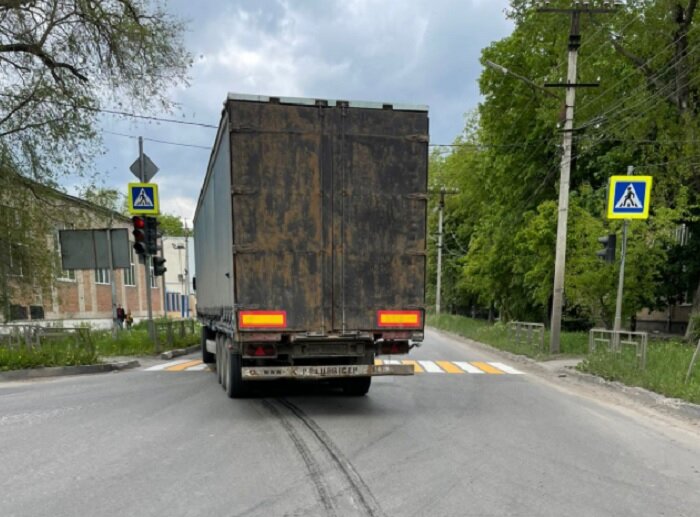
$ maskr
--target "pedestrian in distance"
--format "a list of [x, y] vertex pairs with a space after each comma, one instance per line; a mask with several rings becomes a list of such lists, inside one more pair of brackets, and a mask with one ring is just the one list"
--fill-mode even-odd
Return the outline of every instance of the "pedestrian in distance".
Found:
[[119, 304], [117, 307], [116, 312], [116, 318], [117, 324], [120, 329], [122, 329], [124, 324], [124, 320], [126, 319], [126, 313], [123, 307]]
[[131, 330], [133, 322], [133, 318], [131, 313], [129, 309], [126, 314], [126, 320], [125, 318], [126, 326], [127, 330]]

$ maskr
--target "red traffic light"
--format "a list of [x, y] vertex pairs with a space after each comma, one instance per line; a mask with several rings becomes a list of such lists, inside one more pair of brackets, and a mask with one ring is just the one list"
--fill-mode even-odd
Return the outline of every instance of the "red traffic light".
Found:
[[135, 230], [136, 229], [144, 229], [146, 224], [144, 218], [139, 216], [134, 216], [133, 218], [132, 216], [132, 222]]

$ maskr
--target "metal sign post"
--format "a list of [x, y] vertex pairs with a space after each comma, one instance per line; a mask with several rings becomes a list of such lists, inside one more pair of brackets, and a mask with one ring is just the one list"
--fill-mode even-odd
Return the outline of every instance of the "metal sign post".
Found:
[[616, 303], [614, 326], [615, 333], [613, 337], [615, 349], [619, 344], [619, 334], [622, 323], [622, 306], [625, 268], [627, 251], [627, 238], [629, 219], [644, 219], [648, 218], [650, 203], [650, 195], [652, 178], [648, 176], [638, 177], [633, 177], [634, 167], [628, 165], [627, 176], [613, 176], [610, 180], [608, 204], [608, 219], [623, 219], [622, 238], [620, 258], [620, 265]]
[[[152, 263], [151, 256], [147, 254], [144, 256], [145, 270], [146, 291], [147, 307], [148, 327], [150, 337], [154, 344], [156, 352], [160, 351], [157, 334], [153, 320], [152, 309], [151, 278], [151, 267]], [[139, 166], [139, 175], [142, 183], [146, 183], [145, 156], [143, 152], [143, 138], [139, 136], [139, 156], [138, 160]]]

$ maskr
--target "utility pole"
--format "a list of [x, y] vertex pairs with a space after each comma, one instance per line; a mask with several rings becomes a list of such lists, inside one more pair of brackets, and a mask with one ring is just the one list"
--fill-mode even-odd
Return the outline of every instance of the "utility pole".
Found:
[[575, 2], [573, 7], [568, 9], [550, 8], [540, 8], [537, 12], [546, 13], [569, 14], [571, 18], [571, 24], [568, 48], [568, 58], [567, 79], [566, 83], [545, 83], [546, 87], [566, 87], [565, 122], [563, 132], [563, 153], [560, 166], [560, 176], [555, 264], [551, 326], [550, 353], [560, 353], [560, 339], [564, 289], [568, 212], [574, 121], [575, 91], [577, 87], [592, 87], [598, 84], [586, 83], [577, 84], [577, 67], [578, 51], [581, 42], [580, 29], [581, 13], [592, 14], [612, 13], [615, 9], [603, 8], [591, 8], [587, 2], [582, 7], [580, 2]]
[[[619, 331], [621, 330], [622, 318], [621, 314], [622, 308], [623, 289], [624, 283], [624, 275], [627, 246], [627, 237], [628, 219], [623, 219], [622, 238], [620, 258], [620, 264], [618, 286], [616, 302], [616, 306], [614, 324], [614, 338], [616, 348], [619, 341]], [[628, 176], [632, 175], [634, 170], [634, 166], [628, 166], [627, 173]]]
[[[158, 338], [153, 319], [152, 308], [151, 285], [151, 255], [147, 253], [144, 256], [145, 270], [146, 290], [147, 306], [148, 326], [150, 337], [154, 344], [156, 351], [159, 352]], [[145, 165], [143, 149], [143, 138], [139, 135], [139, 163], [140, 179], [142, 183], [146, 183], [145, 176]]]
[[437, 267], [436, 292], [436, 314], [440, 314], [441, 306], [441, 278], [442, 258], [443, 236], [443, 221], [444, 203], [446, 188], [443, 186], [440, 190], [439, 212], [438, 233]]
[[437, 263], [436, 295], [436, 314], [440, 314], [441, 308], [441, 277], [442, 259], [443, 237], [443, 216], [445, 204], [445, 196], [449, 194], [455, 194], [459, 191], [455, 189], [447, 189], [444, 185], [439, 189], [440, 199], [438, 208], [439, 212], [438, 231]]

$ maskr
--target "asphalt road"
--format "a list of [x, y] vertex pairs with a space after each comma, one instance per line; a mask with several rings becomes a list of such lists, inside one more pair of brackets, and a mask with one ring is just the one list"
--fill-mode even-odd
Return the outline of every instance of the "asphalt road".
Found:
[[[426, 361], [445, 361], [439, 371], [426, 371], [413, 377], [375, 378], [368, 397], [350, 399], [327, 389], [271, 384], [259, 397], [246, 400], [228, 400], [211, 372], [183, 362], [177, 371], [136, 371], [0, 384], [0, 516], [276, 516], [281, 515], [318, 516], [576, 516], [633, 515], [696, 516], [700, 514], [700, 434], [697, 427], [638, 411], [520, 365], [430, 331], [424, 346], [411, 356]], [[450, 367], [460, 363], [488, 368], [489, 361], [516, 368], [525, 374], [469, 372]]]

